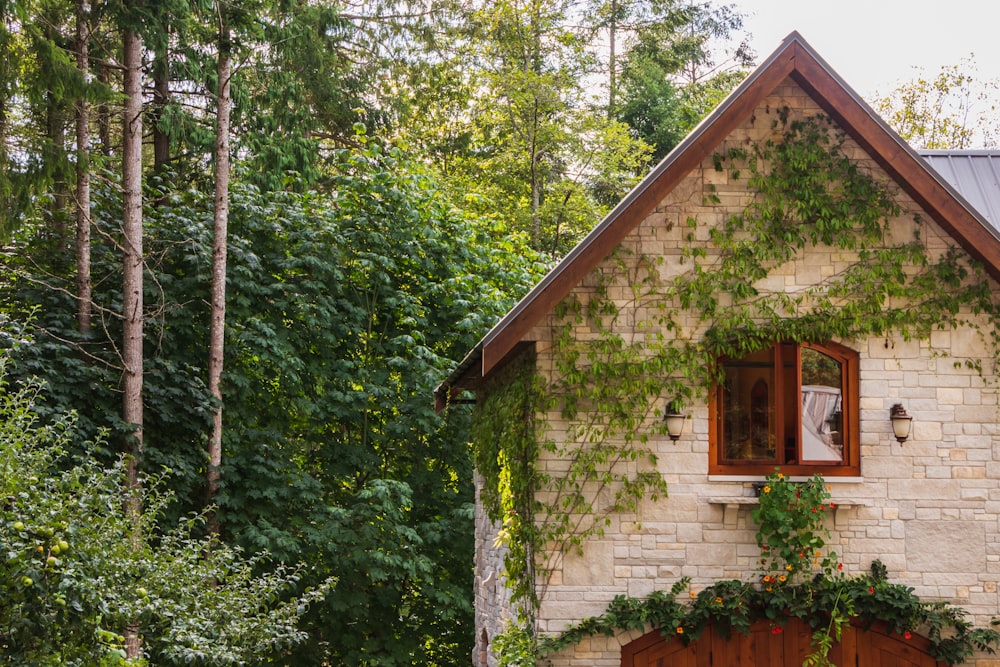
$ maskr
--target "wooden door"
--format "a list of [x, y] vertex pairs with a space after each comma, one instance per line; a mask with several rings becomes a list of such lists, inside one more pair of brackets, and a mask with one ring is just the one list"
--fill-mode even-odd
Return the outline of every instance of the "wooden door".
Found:
[[[622, 647], [622, 667], [800, 667], [811, 651], [811, 627], [797, 619], [791, 619], [778, 629], [764, 621], [754, 624], [749, 635], [734, 632], [728, 638], [711, 627], [705, 629], [700, 638], [686, 646], [680, 639], [665, 640], [656, 630]], [[942, 667], [926, 652], [929, 645], [926, 639], [917, 637], [907, 640], [897, 635], [886, 634], [881, 626], [868, 630], [850, 626], [844, 629], [841, 640], [832, 647], [829, 657], [834, 664], [848, 667]]]

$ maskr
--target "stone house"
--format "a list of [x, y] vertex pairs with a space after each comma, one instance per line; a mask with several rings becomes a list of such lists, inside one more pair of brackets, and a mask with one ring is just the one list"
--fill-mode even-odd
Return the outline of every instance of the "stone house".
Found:
[[[617, 595], [640, 600], [687, 577], [692, 595], [720, 580], [758, 581], [760, 550], [751, 516], [762, 479], [778, 470], [793, 480], [822, 474], [832, 500], [826, 523], [839, 565], [849, 574], [864, 574], [874, 560], [922, 599], [959, 605], [979, 627], [1000, 615], [1000, 437], [998, 430], [996, 303], [1000, 302], [1000, 234], [987, 217], [1000, 188], [987, 153], [916, 153], [797, 34], [793, 33], [477, 345], [436, 391], [441, 408], [471, 391], [481, 411], [494, 396], [520, 396], [536, 387], [551, 400], [516, 404], [493, 427], [495, 443], [480, 446], [476, 573], [477, 665], [497, 665], [496, 638], [520, 618], [541, 635], [552, 636], [605, 610]], [[726, 637], [707, 631], [689, 645], [649, 624], [585, 638], [548, 655], [540, 664], [601, 666], [671, 664], [801, 664], [809, 634], [791, 619], [788, 632]], [[838, 664], [936, 665], [918, 627], [912, 637], [865, 626], [843, 637]], [[522, 417], [537, 447], [521, 462], [505, 447]], [[909, 432], [896, 438], [891, 411], [901, 405]], [[516, 517], [555, 527], [541, 532], [518, 532]], [[536, 380], [505, 394], [519, 367]], [[970, 660], [982, 666], [1000, 664], [979, 651]], [[520, 474], [529, 479], [530, 492], [512, 481]], [[535, 539], [514, 552], [518, 535]], [[518, 504], [525, 492], [538, 504]], [[525, 584], [518, 595], [510, 576]]]

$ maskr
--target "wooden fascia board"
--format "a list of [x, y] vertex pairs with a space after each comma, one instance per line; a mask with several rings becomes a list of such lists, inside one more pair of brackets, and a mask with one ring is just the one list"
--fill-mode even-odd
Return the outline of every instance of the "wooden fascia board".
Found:
[[651, 213], [659, 202], [754, 111], [762, 99], [772, 92], [793, 71], [794, 63], [790, 44], [786, 44], [737, 96], [729, 100], [721, 114], [702, 126], [678, 154], [665, 158], [665, 168], [657, 170], [643, 186], [628, 207], [606, 223], [602, 231], [573, 258], [559, 266], [544, 289], [540, 291], [511, 319], [484, 341], [482, 349], [482, 372], [484, 376], [505, 359], [514, 346], [526, 336], [533, 327], [622, 242], [626, 235]]
[[929, 166], [885, 125], [870, 109], [839, 82], [815, 56], [800, 45], [796, 45], [796, 66], [792, 78], [811, 95], [814, 99], [890, 176], [905, 191], [951, 236], [971, 255], [982, 263], [989, 274], [995, 279], [1000, 280], [1000, 241], [957, 199], [955, 194], [932, 174]]

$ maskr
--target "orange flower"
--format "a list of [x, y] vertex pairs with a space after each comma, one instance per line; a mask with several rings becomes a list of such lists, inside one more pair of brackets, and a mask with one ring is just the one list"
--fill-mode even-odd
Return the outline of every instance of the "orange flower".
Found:
[[779, 582], [785, 582], [787, 579], [788, 578], [784, 575], [780, 575], [778, 578]]
[[683, 627], [679, 626], [676, 629], [677, 634], [683, 634], [684, 632], [684, 631]]
[[697, 596], [696, 592], [694, 591], [690, 591], [689, 594], [690, 598], [696, 598]]
[[786, 565], [785, 569], [790, 572], [794, 569], [792, 565], [790, 564], [788, 565]]
[[763, 488], [763, 492], [765, 493], [769, 493], [771, 489], [771, 487], [769, 486], [764, 486]]
[[714, 601], [718, 604], [722, 604], [723, 600], [721, 597], [717, 597]]
[[783, 479], [784, 477], [783, 473], [778, 472], [777, 477], [779, 479]]

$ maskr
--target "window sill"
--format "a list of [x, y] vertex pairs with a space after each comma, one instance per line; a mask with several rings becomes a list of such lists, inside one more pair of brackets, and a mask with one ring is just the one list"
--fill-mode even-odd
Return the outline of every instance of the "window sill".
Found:
[[[724, 512], [724, 524], [726, 528], [736, 528], [739, 509], [744, 506], [755, 506], [759, 504], [758, 497], [739, 496], [741, 497], [711, 497], [707, 499], [710, 505], [721, 506]], [[868, 503], [851, 500], [839, 500], [833, 497], [834, 509], [834, 528], [838, 530], [846, 529], [848, 512], [853, 508], [867, 506]]]
[[[759, 475], [728, 475], [712, 474], [708, 476], [708, 482], [766, 482], [766, 477]], [[824, 481], [828, 484], [859, 483], [864, 483], [864, 477], [860, 476], [831, 476], [823, 476]], [[792, 482], [807, 482], [813, 478], [810, 476], [791, 475], [787, 479]], [[821, 475], [823, 471], [819, 471]]]

